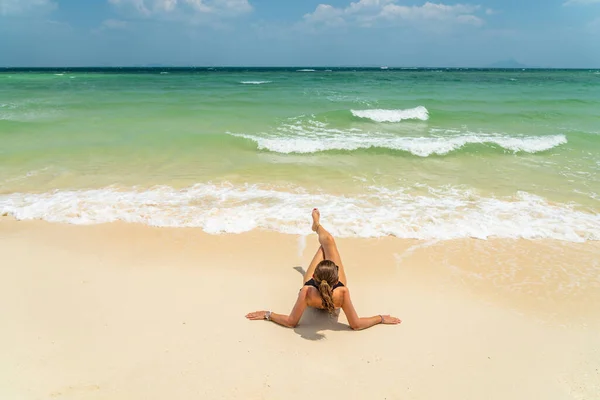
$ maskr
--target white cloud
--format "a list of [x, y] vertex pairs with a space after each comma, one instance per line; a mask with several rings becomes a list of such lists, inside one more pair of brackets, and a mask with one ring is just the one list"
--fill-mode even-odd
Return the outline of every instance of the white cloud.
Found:
[[407, 6], [397, 4], [397, 0], [361, 0], [350, 3], [346, 8], [337, 8], [327, 4], [320, 4], [315, 11], [304, 16], [304, 21], [313, 25], [330, 26], [350, 25], [371, 26], [377, 22], [384, 21], [395, 23], [422, 22], [427, 21], [479, 26], [484, 25], [484, 20], [477, 15], [481, 10], [480, 5], [459, 4], [451, 5], [427, 2], [419, 6]]
[[253, 9], [248, 0], [108, 0], [108, 2], [123, 11], [147, 18], [168, 19], [186, 19], [201, 15], [228, 16], [233, 16], [249, 12]]
[[56, 3], [50, 0], [0, 0], [0, 15], [4, 16], [13, 15], [18, 15], [28, 13], [41, 13], [49, 11], [56, 7]]
[[566, 6], [571, 5], [583, 5], [592, 4], [597, 3], [595, 4], [600, 4], [600, 0], [569, 0], [562, 4]]
[[316, 9], [314, 13], [305, 15], [305, 19], [309, 20], [311, 22], [315, 23], [319, 23], [330, 26], [342, 25], [346, 22], [343, 17], [344, 11], [336, 8], [330, 5], [324, 4], [319, 4]]

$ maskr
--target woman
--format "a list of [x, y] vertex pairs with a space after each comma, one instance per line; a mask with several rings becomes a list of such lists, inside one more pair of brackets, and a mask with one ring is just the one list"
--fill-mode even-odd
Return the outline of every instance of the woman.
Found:
[[269, 320], [287, 327], [296, 327], [307, 306], [326, 310], [331, 314], [335, 314], [337, 309], [342, 308], [346, 316], [350, 326], [354, 330], [362, 330], [378, 324], [399, 324], [402, 320], [388, 315], [379, 315], [371, 317], [359, 317], [352, 303], [349, 290], [346, 286], [347, 282], [343, 265], [334, 238], [320, 224], [320, 215], [319, 210], [315, 208], [312, 212], [313, 223], [312, 228], [318, 235], [320, 246], [304, 276], [304, 285], [300, 291], [299, 295], [290, 315], [277, 314], [270, 311], [258, 311], [245, 315], [249, 320]]

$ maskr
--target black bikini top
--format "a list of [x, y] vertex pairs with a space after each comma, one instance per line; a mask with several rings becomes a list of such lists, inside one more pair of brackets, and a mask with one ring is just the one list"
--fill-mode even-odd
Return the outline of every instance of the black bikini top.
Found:
[[[319, 289], [319, 287], [317, 283], [315, 282], [314, 278], [312, 278], [303, 285], [305, 286], [312, 286], [316, 288], [317, 289]], [[333, 290], [339, 287], [344, 287], [344, 285], [343, 283], [338, 281], [339, 282], [335, 284], [332, 289]]]

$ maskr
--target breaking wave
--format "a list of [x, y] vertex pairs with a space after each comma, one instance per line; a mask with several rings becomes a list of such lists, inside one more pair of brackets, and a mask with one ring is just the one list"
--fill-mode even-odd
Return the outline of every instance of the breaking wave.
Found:
[[241, 81], [240, 83], [242, 84], [257, 85], [272, 83], [272, 81]]
[[381, 109], [359, 110], [351, 110], [352, 114], [356, 117], [365, 119], [369, 119], [376, 122], [400, 122], [404, 120], [416, 120], [427, 121], [429, 118], [429, 110], [422, 106], [410, 109], [401, 109], [393, 110]]
[[286, 154], [296, 153], [303, 154], [337, 150], [346, 151], [374, 148], [381, 148], [407, 152], [420, 157], [427, 157], [433, 155], [445, 155], [469, 145], [493, 145], [498, 146], [507, 151], [516, 152], [534, 153], [546, 151], [566, 143], [568, 139], [563, 135], [539, 136], [525, 136], [521, 137], [513, 136], [470, 133], [443, 137], [401, 137], [382, 134], [378, 135], [366, 134], [361, 134], [354, 132], [347, 132], [341, 135], [318, 136], [314, 135], [282, 136], [264, 136], [240, 134], [231, 134], [255, 142], [259, 149]]
[[580, 211], [570, 204], [553, 204], [540, 197], [522, 191], [509, 198], [480, 197], [476, 192], [463, 188], [447, 187], [441, 189], [431, 188], [418, 193], [405, 189], [394, 190], [378, 187], [367, 188], [364, 193], [353, 197], [323, 193], [311, 193], [299, 187], [283, 188], [261, 185], [248, 185], [214, 184], [206, 183], [180, 189], [164, 186], [147, 189], [127, 189], [107, 188], [92, 190], [68, 190], [37, 194], [17, 193], [0, 196], [0, 214], [9, 215], [21, 220], [39, 219], [54, 222], [77, 224], [95, 224], [121, 221], [163, 227], [198, 227], [211, 234], [239, 233], [257, 229], [271, 230], [291, 234], [310, 234], [309, 214], [311, 207], [320, 207], [325, 222], [336, 235], [344, 237], [372, 237], [393, 236], [404, 238], [445, 240], [470, 237], [484, 239], [489, 237], [539, 239], [545, 238], [576, 242], [600, 239], [600, 215]]

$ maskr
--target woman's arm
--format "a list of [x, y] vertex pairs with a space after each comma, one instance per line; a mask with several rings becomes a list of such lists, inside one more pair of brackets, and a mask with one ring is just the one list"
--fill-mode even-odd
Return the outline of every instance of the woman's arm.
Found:
[[[296, 302], [289, 316], [287, 315], [272, 313], [270, 315], [270, 320], [280, 325], [292, 328], [297, 326], [300, 319], [307, 306], [306, 295], [307, 297], [308, 287], [304, 286], [300, 291]], [[261, 320], [266, 318], [267, 311], [257, 311], [252, 313], [247, 314], [246, 317], [251, 320]]]
[[346, 316], [350, 326], [354, 330], [361, 330], [366, 329], [378, 324], [397, 324], [402, 323], [400, 319], [386, 315], [379, 315], [371, 317], [359, 317], [352, 303], [349, 290], [347, 288], [343, 288], [343, 293], [344, 297], [343, 299], [342, 308]]

